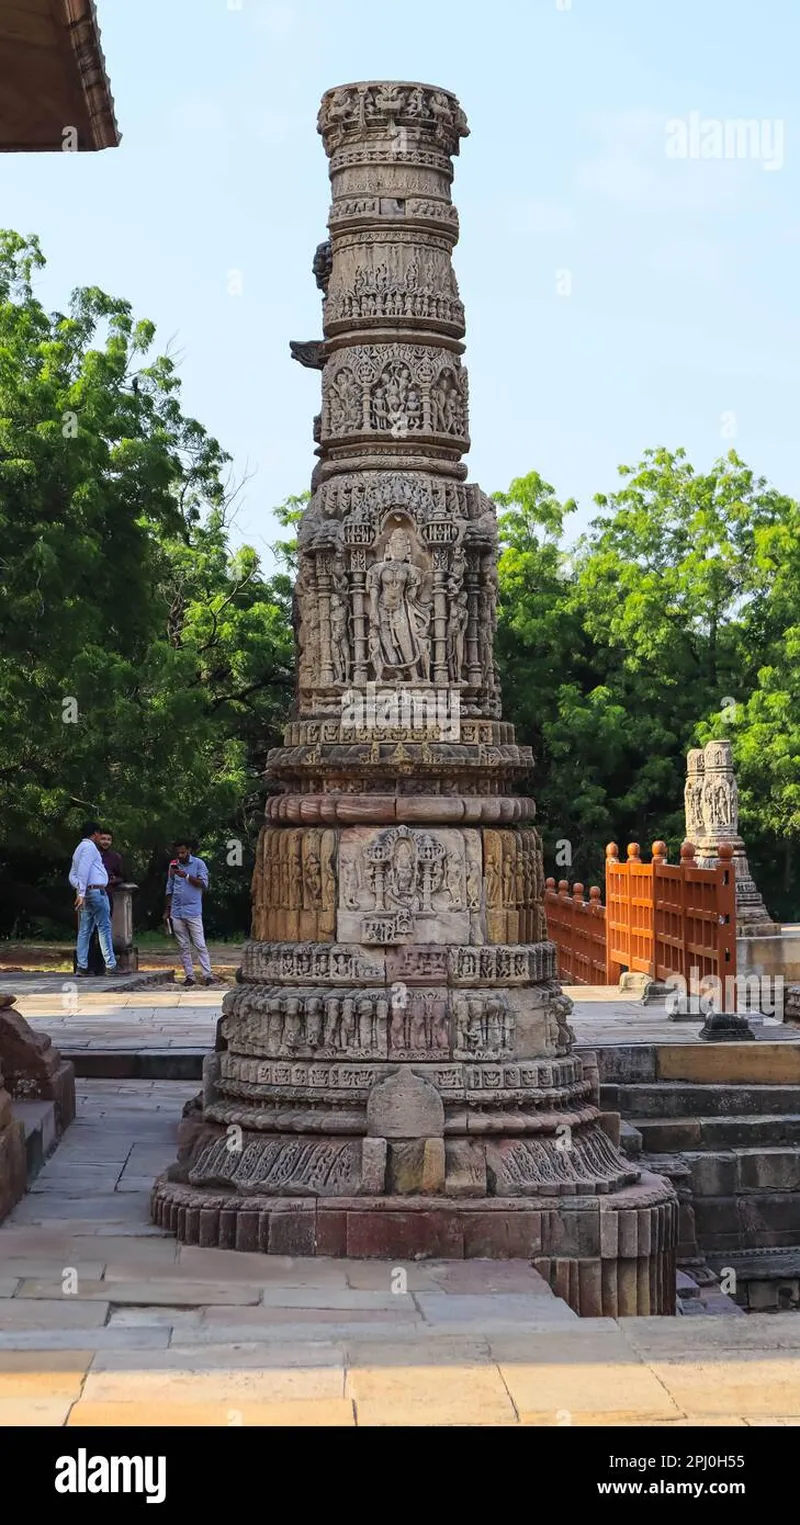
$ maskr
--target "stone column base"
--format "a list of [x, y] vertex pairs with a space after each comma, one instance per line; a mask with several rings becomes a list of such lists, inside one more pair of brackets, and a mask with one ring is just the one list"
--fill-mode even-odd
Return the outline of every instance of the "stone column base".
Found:
[[301, 1257], [318, 1256], [383, 1259], [400, 1262], [423, 1259], [528, 1259], [579, 1316], [623, 1316], [674, 1313], [678, 1201], [668, 1181], [644, 1171], [638, 1183], [601, 1196], [498, 1198], [395, 1197], [287, 1198], [233, 1195], [158, 1178], [151, 1199], [153, 1222], [186, 1244]]

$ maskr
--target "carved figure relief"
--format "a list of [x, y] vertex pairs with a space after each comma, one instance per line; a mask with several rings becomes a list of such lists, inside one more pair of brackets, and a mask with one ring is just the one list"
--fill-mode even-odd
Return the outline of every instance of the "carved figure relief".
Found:
[[[464, 310], [449, 260], [437, 264], [429, 270], [429, 283], [422, 282], [419, 260], [414, 257], [403, 270], [392, 264], [390, 256], [371, 270], [360, 264], [356, 265], [349, 285], [328, 293], [325, 311], [326, 325], [356, 320], [416, 318], [440, 321], [463, 330]], [[435, 278], [437, 284], [430, 284], [430, 276]]]
[[444, 434], [453, 434], [464, 438], [467, 432], [465, 399], [454, 369], [445, 368], [431, 387], [431, 402], [432, 424], [435, 431]]
[[513, 1049], [514, 1019], [507, 997], [503, 992], [474, 992], [459, 991], [453, 995], [453, 1014], [455, 1023], [454, 1056], [475, 1059], [494, 1058]]
[[450, 1029], [447, 992], [442, 989], [425, 989], [415, 988], [396, 993], [392, 998], [389, 1034], [389, 1055], [397, 1059], [428, 1059], [442, 1053], [450, 1053]]
[[414, 381], [408, 365], [400, 361], [394, 361], [385, 367], [371, 394], [371, 426], [377, 430], [390, 430], [395, 436], [404, 435], [413, 430], [421, 430], [423, 426], [423, 412], [420, 392]]
[[430, 674], [430, 599], [423, 570], [412, 559], [412, 539], [407, 529], [399, 527], [389, 535], [382, 561], [374, 563], [367, 572], [366, 589], [369, 602], [369, 656], [376, 680], [414, 678], [428, 679]]
[[322, 942], [333, 940], [335, 884], [333, 864], [336, 837], [332, 830], [319, 828], [301, 829], [265, 827], [261, 839], [261, 883], [263, 887], [253, 923], [253, 935], [260, 941], [297, 939]]
[[733, 776], [706, 774], [702, 799], [705, 834], [712, 835], [720, 829], [736, 829], [738, 822], [738, 791]]
[[732, 746], [729, 742], [710, 742], [704, 750], [692, 749], [687, 756], [687, 777], [685, 787], [686, 838], [695, 842], [704, 838], [716, 840], [721, 835], [729, 839], [738, 835], [738, 790], [734, 774]]
[[361, 388], [352, 370], [346, 366], [340, 369], [331, 380], [328, 392], [328, 409], [329, 431], [333, 437], [360, 430], [363, 424]]
[[242, 998], [247, 1002], [242, 1012], [229, 1007], [223, 1020], [222, 1030], [231, 1054], [258, 1055], [269, 1057], [332, 1058], [344, 1056], [355, 1058], [378, 1058], [386, 1056], [389, 1009], [389, 994], [383, 989], [353, 988], [322, 995], [311, 988], [284, 989], [263, 987], [247, 991]]
[[369, 429], [380, 435], [390, 434], [395, 439], [427, 430], [464, 440], [467, 435], [467, 373], [452, 356], [441, 366], [443, 350], [399, 343], [377, 347], [356, 346], [327, 362], [323, 376], [323, 434], [334, 440]]
[[687, 756], [687, 776], [684, 793], [685, 805], [686, 838], [693, 842], [704, 833], [703, 801], [704, 779], [704, 757], [701, 749], [693, 749]]
[[472, 912], [468, 905], [468, 880], [474, 893], [480, 848], [477, 833], [446, 830], [425, 831], [402, 826], [375, 832], [369, 827], [343, 831], [340, 847], [341, 881], [337, 934], [340, 940], [389, 945], [411, 939], [424, 943], [469, 941]]

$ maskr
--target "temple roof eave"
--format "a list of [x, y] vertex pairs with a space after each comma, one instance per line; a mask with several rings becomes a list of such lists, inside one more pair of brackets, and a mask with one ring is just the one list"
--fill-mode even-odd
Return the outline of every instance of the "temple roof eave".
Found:
[[75, 150], [85, 152], [119, 146], [121, 139], [101, 42], [95, 0], [52, 0], [48, 8], [15, 0], [13, 11], [0, 17], [0, 152], [63, 152], [69, 145], [64, 134], [72, 127], [76, 133]]

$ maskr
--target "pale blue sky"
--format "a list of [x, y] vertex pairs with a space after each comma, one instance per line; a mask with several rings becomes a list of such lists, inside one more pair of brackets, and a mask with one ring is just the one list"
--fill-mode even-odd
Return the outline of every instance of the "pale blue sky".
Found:
[[[2, 156], [2, 225], [39, 233], [50, 265], [38, 289], [47, 306], [62, 306], [74, 284], [95, 284], [130, 300], [182, 357], [184, 404], [233, 453], [237, 471], [252, 470], [236, 531], [263, 551], [276, 535], [271, 506], [307, 486], [313, 464], [312, 421], [319, 399], [319, 377], [290, 360], [289, 341], [321, 336], [321, 310], [310, 266], [329, 211], [327, 163], [315, 126], [319, 97], [331, 85], [364, 78], [418, 79], [451, 88], [462, 100], [473, 133], [462, 145], [454, 189], [463, 231], [454, 261], [467, 311], [472, 433], [471, 476], [491, 492], [536, 467], [562, 496], [577, 495], [585, 523], [593, 491], [612, 489], [620, 462], [633, 463], [647, 445], [685, 446], [700, 469], [733, 444], [753, 466], [787, 492], [799, 494], [800, 330], [796, 292], [800, 245], [797, 114], [800, 11], [796, 0], [583, 0], [561, 11], [554, 0], [410, 0], [382, 7], [376, 0], [242, 0], [238, 11], [225, 0], [97, 0], [103, 40], [123, 141], [119, 149], [91, 155]], [[783, 167], [770, 171], [759, 161], [669, 159], [665, 123], [694, 111], [709, 119], [755, 118], [784, 123]], [[229, 271], [241, 270], [242, 296], [228, 295]], [[571, 272], [571, 295], [557, 292], [557, 271]]]

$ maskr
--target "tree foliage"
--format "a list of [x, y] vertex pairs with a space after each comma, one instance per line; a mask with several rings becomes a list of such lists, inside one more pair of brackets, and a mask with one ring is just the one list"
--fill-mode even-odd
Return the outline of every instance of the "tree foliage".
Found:
[[[73, 920], [65, 872], [81, 819], [95, 814], [113, 830], [130, 874], [141, 884], [139, 922], [159, 917], [165, 858], [176, 832], [193, 832], [214, 874], [206, 915], [211, 934], [246, 930], [252, 855], [263, 809], [264, 755], [278, 740], [294, 687], [291, 610], [296, 524], [308, 495], [292, 496], [276, 512], [285, 536], [274, 548], [279, 570], [268, 577], [252, 547], [232, 545], [236, 500], [228, 455], [201, 424], [184, 414], [176, 365], [155, 347], [154, 325], [135, 317], [129, 304], [92, 287], [76, 290], [64, 313], [46, 313], [34, 292], [43, 257], [36, 238], [0, 232], [0, 813], [0, 931], [26, 933]], [[618, 491], [595, 499], [596, 518], [574, 545], [567, 538], [574, 501], [562, 502], [535, 471], [496, 494], [501, 541], [498, 647], [506, 716], [535, 751], [535, 790], [551, 873], [600, 883], [605, 842], [667, 838], [673, 854], [681, 841], [685, 751], [722, 734], [733, 740], [742, 797], [742, 823], [754, 869], [773, 913], [786, 918], [800, 914], [793, 878], [800, 824], [800, 506], [756, 476], [733, 452], [699, 475], [681, 452], [657, 448], [621, 471]]]
[[244, 922], [265, 751], [276, 739], [293, 685], [288, 574], [267, 578], [252, 547], [231, 548], [230, 528], [234, 499], [225, 452], [200, 424], [182, 413], [179, 380], [171, 359], [153, 352], [154, 326], [135, 319], [128, 304], [93, 288], [75, 291], [66, 314], [47, 314], [34, 295], [33, 278], [44, 262], [37, 241], [0, 234], [0, 774], [3, 848], [0, 866], [4, 926], [24, 928], [28, 907], [71, 918], [64, 869], [82, 819], [95, 814], [113, 829], [130, 873], [142, 882], [146, 907], [158, 907], [162, 861], [176, 831], [193, 831], [218, 870], [209, 907], [224, 922], [226, 909]]
[[[636, 467], [620, 467], [622, 485], [615, 494], [595, 498], [599, 514], [571, 552], [563, 550], [563, 521], [574, 505], [560, 505], [536, 472], [514, 482], [506, 494], [497, 494], [502, 547], [499, 647], [507, 713], [537, 752], [535, 787], [550, 855], [550, 873], [600, 883], [605, 842], [666, 838], [675, 853], [682, 837], [685, 754], [689, 747], [726, 735], [733, 741], [742, 795], [742, 823], [756, 872], [775, 915], [796, 914], [791, 870], [800, 830], [800, 679], [796, 676], [800, 629], [796, 616], [800, 586], [800, 507], [753, 473], [732, 451], [705, 474], [695, 474], [683, 451], [650, 450]], [[558, 873], [557, 841], [571, 844], [572, 866]]]

